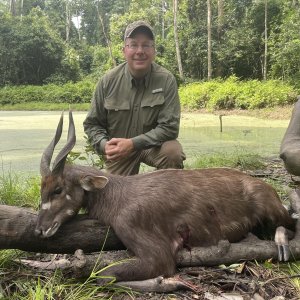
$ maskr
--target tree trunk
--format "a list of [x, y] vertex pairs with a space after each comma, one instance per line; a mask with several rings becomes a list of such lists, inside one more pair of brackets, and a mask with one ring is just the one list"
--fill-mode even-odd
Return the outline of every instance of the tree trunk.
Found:
[[[227, 241], [220, 241], [217, 246], [205, 247], [196, 247], [189, 251], [184, 249], [179, 252], [177, 258], [177, 267], [215, 266], [223, 264], [228, 265], [249, 260], [261, 261], [265, 261], [272, 258], [276, 260], [277, 256], [277, 249], [275, 243], [271, 241], [260, 240], [255, 237], [250, 235], [250, 237], [238, 243], [231, 244]], [[85, 278], [89, 276], [92, 271], [96, 272], [115, 262], [132, 258], [126, 250], [107, 252], [103, 251], [99, 253], [85, 254], [80, 250], [77, 250], [74, 255], [67, 258], [58, 257], [50, 261], [22, 260], [23, 264], [43, 270], [52, 270], [61, 269], [67, 277]], [[292, 254], [292, 259], [296, 260], [300, 258], [300, 240], [298, 238], [291, 241], [289, 246]]]
[[21, 0], [20, 14], [21, 19], [21, 21], [23, 17], [23, 13], [24, 5], [23, 0]]
[[10, 6], [9, 11], [12, 16], [16, 16], [17, 15], [16, 10], [16, 5], [15, 0], [10, 0]]
[[181, 57], [179, 46], [178, 34], [177, 21], [178, 4], [177, 0], [173, 0], [173, 8], [174, 26], [174, 36], [176, 52], [177, 60], [178, 65], [179, 75], [182, 80], [184, 79], [183, 71]]
[[[218, 16], [217, 31], [218, 41], [219, 52], [221, 47], [222, 41], [223, 28], [224, 20], [224, 1], [222, 0], [218, 0]], [[216, 75], [217, 77], [221, 77], [222, 75], [222, 66], [220, 61], [218, 59], [216, 69]]]
[[77, 10], [76, 13], [77, 25], [76, 27], [78, 35], [78, 40], [80, 41], [82, 40], [81, 35], [81, 27], [80, 20], [80, 16]]
[[212, 14], [211, 7], [211, 0], [207, 0], [207, 31], [208, 35], [207, 44], [208, 42], [207, 51], [207, 61], [208, 67], [207, 65], [208, 71], [208, 79], [209, 81], [212, 77], [212, 42], [211, 37], [212, 39], [211, 26], [211, 12]]
[[[84, 215], [80, 215], [63, 225], [53, 237], [45, 239], [35, 237], [34, 232], [35, 226], [37, 219], [37, 212], [28, 209], [4, 205], [0, 205], [0, 249], [18, 249], [31, 252], [58, 253], [73, 253], [80, 248], [87, 253], [103, 250], [109, 250], [124, 249], [123, 245], [118, 239], [112, 230], [108, 231], [107, 227], [101, 226], [100, 221], [89, 219]], [[177, 263], [179, 267], [196, 266], [213, 266], [221, 264], [229, 264], [246, 260], [251, 260], [264, 261], [271, 258], [277, 259], [277, 247], [273, 241], [260, 240], [254, 236], [250, 234], [248, 238], [238, 243], [231, 244], [227, 241], [220, 241], [218, 245], [209, 247], [195, 247], [191, 251], [183, 250], [179, 252], [177, 259]], [[54, 268], [61, 267], [73, 276], [85, 276], [90, 273], [99, 257], [99, 254], [84, 255], [77, 251], [75, 257], [71, 257], [69, 261], [64, 260], [65, 265], [62, 267], [61, 261], [55, 260], [49, 264], [49, 268]], [[99, 269], [117, 259], [129, 258], [129, 254], [125, 251], [115, 251], [113, 252], [101, 252], [101, 265], [98, 265]], [[290, 242], [289, 247], [292, 254], [292, 258], [296, 260], [300, 258], [300, 245], [299, 230], [294, 239]], [[33, 261], [26, 262], [30, 265], [45, 268], [44, 263]]]
[[106, 33], [106, 32], [102, 16], [101, 15], [98, 6], [98, 4], [96, 4], [96, 6], [98, 18], [100, 22], [105, 39], [106, 43], [108, 47], [110, 57], [112, 61], [114, 67], [116, 67], [116, 61], [113, 55], [111, 42]]
[[165, 1], [163, 0], [161, 2], [161, 30], [162, 40], [166, 39], [165, 38]]
[[70, 38], [71, 24], [72, 20], [72, 16], [70, 6], [69, 0], [66, 0], [65, 12], [66, 16], [66, 42], [69, 43]]
[[63, 225], [53, 237], [44, 239], [35, 236], [34, 231], [37, 219], [37, 212], [28, 209], [11, 206], [0, 205], [0, 249], [19, 249], [24, 251], [52, 253], [74, 253], [77, 249], [81, 249], [86, 252], [99, 251], [104, 245], [104, 249], [110, 250], [113, 249], [124, 249], [124, 248], [111, 229], [107, 235], [108, 228], [101, 225], [100, 221], [89, 219], [84, 215], [79, 215], [69, 222]]
[[268, 12], [268, 2], [269, 1], [265, 0], [265, 22], [264, 39], [265, 47], [264, 56], [264, 60], [263, 75], [263, 79], [266, 80], [267, 80], [267, 63], [268, 47], [267, 48], [268, 40], [268, 29], [267, 25], [268, 15], [267, 10]]

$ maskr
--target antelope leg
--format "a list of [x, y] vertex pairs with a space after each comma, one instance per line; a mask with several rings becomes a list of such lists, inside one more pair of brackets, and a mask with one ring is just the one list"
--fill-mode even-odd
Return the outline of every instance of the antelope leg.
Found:
[[278, 253], [278, 261], [288, 261], [290, 256], [290, 252], [288, 244], [289, 237], [289, 233], [287, 229], [282, 226], [278, 226], [275, 233], [275, 244], [277, 245]]

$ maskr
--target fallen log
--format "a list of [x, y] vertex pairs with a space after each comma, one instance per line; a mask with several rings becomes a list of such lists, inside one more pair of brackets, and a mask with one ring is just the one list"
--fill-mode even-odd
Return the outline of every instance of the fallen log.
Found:
[[[49, 269], [63, 269], [66, 274], [70, 274], [73, 277], [84, 277], [88, 276], [97, 264], [96, 271], [112, 263], [113, 261], [131, 258], [127, 251], [120, 251], [106, 252], [87, 254], [82, 254], [102, 250], [108, 250], [125, 249], [112, 230], [102, 226], [100, 222], [96, 220], [87, 219], [86, 215], [80, 215], [63, 225], [53, 237], [46, 239], [37, 238], [34, 234], [35, 225], [37, 218], [37, 213], [29, 209], [3, 205], [0, 205], [0, 249], [18, 249], [33, 252], [56, 253], [76, 253], [68, 259], [62, 264], [60, 259], [46, 263]], [[273, 241], [261, 240], [251, 235], [250, 237], [238, 243], [230, 243], [227, 241], [220, 241], [218, 245], [209, 247], [201, 247], [193, 248], [192, 251], [183, 250], [179, 252], [177, 260], [178, 267], [199, 266], [213, 266], [223, 264], [229, 264], [247, 260], [252, 260], [263, 261], [267, 259], [277, 259], [277, 247]], [[291, 258], [296, 260], [300, 258], [300, 239], [297, 235], [290, 243]], [[39, 262], [29, 261], [28, 264], [35, 267], [46, 269], [45, 265], [39, 264]], [[78, 249], [82, 249], [82, 251], [75, 251]]]
[[111, 228], [108, 234], [108, 228], [104, 226], [97, 220], [90, 219], [85, 215], [78, 215], [69, 222], [63, 225], [56, 235], [50, 238], [44, 239], [35, 236], [34, 232], [37, 219], [37, 212], [30, 209], [4, 205], [0, 205], [0, 249], [17, 249], [32, 252], [57, 253], [74, 253], [77, 249], [81, 249], [85, 252], [94, 252], [103, 249], [107, 250], [124, 249], [124, 247]]
[[[180, 251], [177, 258], [177, 265], [179, 268], [201, 266], [215, 266], [223, 264], [228, 265], [235, 263], [252, 260], [261, 261], [272, 259], [276, 260], [277, 256], [277, 249], [275, 243], [272, 241], [260, 240], [250, 234], [250, 237], [238, 243], [230, 243], [227, 241], [220, 241], [217, 245], [209, 247], [196, 247], [189, 251], [185, 249]], [[52, 270], [61, 269], [66, 276], [74, 278], [88, 278], [93, 270], [94, 273], [113, 263], [125, 261], [128, 259], [134, 259], [126, 250], [122, 250], [109, 252], [104, 251], [99, 253], [84, 254], [82, 250], [77, 250], [74, 255], [67, 258], [58, 257], [49, 261], [25, 260], [20, 261], [27, 266], [33, 267], [39, 270]], [[292, 240], [289, 245], [291, 253], [292, 260], [296, 260], [300, 258], [300, 241]]]

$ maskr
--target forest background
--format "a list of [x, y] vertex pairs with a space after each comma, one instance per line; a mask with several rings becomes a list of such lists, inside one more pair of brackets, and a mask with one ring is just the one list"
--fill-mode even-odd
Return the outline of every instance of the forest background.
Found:
[[108, 70], [124, 60], [122, 54], [123, 34], [127, 24], [138, 19], [146, 20], [153, 26], [156, 36], [157, 62], [171, 71], [177, 77], [182, 105], [188, 109], [210, 108], [257, 108], [294, 103], [300, 88], [300, 17], [300, 6], [297, 0], [140, 0], [0, 0], [0, 102], [1, 106], [31, 102], [45, 103], [89, 103], [96, 81]]

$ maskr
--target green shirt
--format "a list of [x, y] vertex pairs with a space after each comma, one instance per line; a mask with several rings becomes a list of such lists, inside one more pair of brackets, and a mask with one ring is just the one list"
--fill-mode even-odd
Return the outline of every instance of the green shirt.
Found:
[[164, 141], [176, 139], [178, 137], [180, 118], [180, 107], [177, 84], [173, 75], [164, 68], [155, 63], [152, 63], [151, 70], [142, 82], [136, 82], [129, 72], [127, 63], [123, 63], [110, 71], [100, 79], [95, 90], [90, 110], [83, 124], [85, 132], [89, 138], [92, 144], [99, 153], [104, 153], [104, 147], [106, 142], [113, 137], [120, 138], [132, 138], [135, 151], [161, 145]]

